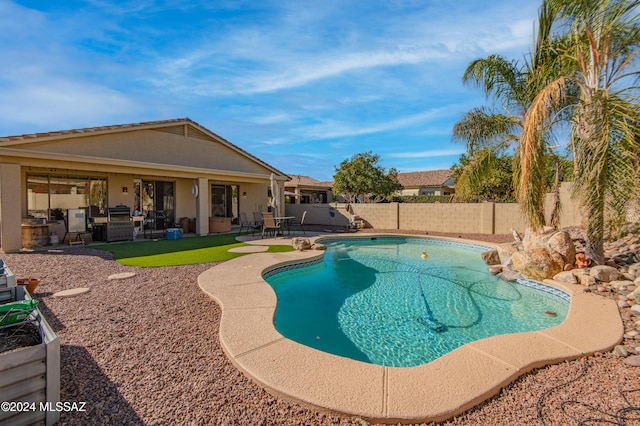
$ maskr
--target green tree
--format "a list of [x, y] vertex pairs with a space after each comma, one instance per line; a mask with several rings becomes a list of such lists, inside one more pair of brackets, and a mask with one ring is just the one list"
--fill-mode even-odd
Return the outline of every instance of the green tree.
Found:
[[[618, 207], [638, 196], [639, 155], [640, 151], [638, 92], [637, 80], [640, 75], [636, 63], [640, 39], [639, 0], [545, 0], [543, 5], [557, 10], [562, 20], [559, 36], [564, 40], [558, 50], [563, 61], [557, 77], [542, 88], [534, 99], [524, 125], [523, 140], [527, 144], [536, 137], [558, 108], [564, 106], [571, 124], [571, 142], [574, 153], [575, 171], [574, 195], [582, 205], [587, 225], [586, 256], [600, 264], [604, 261], [603, 244], [606, 206], [610, 206], [612, 211], [624, 212]], [[525, 161], [536, 161], [533, 156]]]
[[551, 142], [552, 134], [541, 125], [528, 144], [521, 143], [522, 131], [532, 102], [541, 87], [551, 80], [557, 67], [556, 56], [551, 46], [550, 32], [556, 15], [554, 9], [548, 5], [540, 9], [538, 30], [530, 60], [522, 65], [517, 61], [510, 61], [498, 54], [473, 61], [467, 68], [462, 79], [466, 83], [472, 82], [483, 89], [487, 97], [494, 100], [494, 108], [477, 108], [469, 112], [453, 127], [453, 140], [466, 143], [470, 161], [460, 175], [456, 183], [456, 197], [460, 200], [466, 199], [491, 176], [498, 164], [497, 160], [509, 152], [513, 152], [513, 183], [520, 206], [529, 225], [536, 228], [545, 225], [544, 203], [547, 162], [552, 151]]
[[403, 188], [398, 181], [396, 169], [392, 168], [387, 172], [378, 163], [381, 157], [371, 152], [355, 154], [351, 159], [344, 160], [336, 170], [333, 189], [334, 193], [342, 195], [347, 202], [354, 203], [359, 201], [364, 203], [371, 202], [379, 202], [391, 196]]
[[[463, 199], [469, 201], [515, 202], [515, 192], [513, 184], [513, 162], [511, 157], [507, 155], [498, 156], [492, 150], [486, 153], [494, 157], [486, 160], [491, 166], [485, 175], [485, 177], [472, 185], [467, 185], [461, 186], [462, 190], [468, 191], [462, 196], [458, 194], [458, 200]], [[454, 179], [458, 182], [460, 178], [466, 171], [471, 169], [469, 166], [472, 160], [468, 155], [462, 154], [459, 159], [459, 163], [455, 164], [452, 168]]]

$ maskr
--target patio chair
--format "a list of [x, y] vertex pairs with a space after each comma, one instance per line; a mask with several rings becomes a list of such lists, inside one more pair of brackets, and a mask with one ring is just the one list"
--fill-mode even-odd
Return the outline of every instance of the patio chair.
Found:
[[262, 228], [262, 225], [248, 220], [246, 213], [242, 212], [240, 212], [240, 227], [239, 234], [242, 234], [243, 229], [245, 229], [246, 227], [247, 233], [250, 229], [252, 231], [252, 235], [254, 235], [256, 230]]
[[273, 213], [269, 212], [263, 212], [262, 215], [263, 222], [262, 227], [262, 238], [264, 238], [265, 234], [269, 234], [273, 233], [274, 238], [280, 230], [280, 224], [276, 222], [274, 218]]
[[260, 230], [262, 227], [263, 221], [262, 212], [253, 212], [254, 222], [254, 223]]
[[305, 210], [302, 215], [300, 221], [294, 220], [290, 222], [290, 226], [292, 229], [299, 228], [304, 233], [302, 234], [306, 236], [306, 232], [304, 228], [304, 224], [307, 212], [306, 210]]

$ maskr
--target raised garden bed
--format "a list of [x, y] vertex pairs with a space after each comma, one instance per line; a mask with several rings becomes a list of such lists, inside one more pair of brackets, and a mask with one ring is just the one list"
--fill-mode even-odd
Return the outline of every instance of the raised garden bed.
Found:
[[[60, 412], [48, 408], [55, 407], [60, 400], [60, 341], [37, 307], [25, 318], [18, 322], [0, 327], [0, 392], [2, 402], [16, 403], [7, 410], [0, 411], [0, 424], [30, 424], [41, 423], [52, 425], [60, 419]], [[24, 285], [0, 287], [2, 294], [11, 296], [11, 301], [6, 297], [0, 304], [4, 304], [24, 300], [32, 300]], [[5, 267], [5, 275], [11, 272]]]

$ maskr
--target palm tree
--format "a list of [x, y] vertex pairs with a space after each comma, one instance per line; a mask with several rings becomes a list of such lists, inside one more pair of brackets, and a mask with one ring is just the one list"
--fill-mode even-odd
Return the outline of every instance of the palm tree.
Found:
[[472, 192], [470, 188], [477, 187], [479, 182], [486, 177], [490, 169], [495, 166], [494, 159], [510, 148], [514, 148], [514, 183], [518, 200], [528, 224], [536, 229], [545, 225], [544, 206], [547, 160], [552, 152], [549, 141], [551, 134], [540, 127], [538, 132], [525, 143], [521, 142], [522, 130], [532, 102], [541, 87], [551, 80], [557, 67], [555, 51], [549, 48], [552, 41], [550, 37], [551, 29], [555, 19], [555, 12], [551, 4], [543, 4], [539, 16], [539, 27], [530, 61], [521, 66], [515, 61], [509, 61], [498, 55], [492, 55], [486, 58], [473, 61], [467, 68], [462, 79], [466, 83], [473, 81], [484, 90], [487, 97], [493, 96], [504, 112], [495, 112], [486, 108], [477, 108], [469, 112], [454, 126], [453, 135], [454, 141], [465, 141], [471, 160], [470, 164], [460, 176], [456, 184], [456, 197], [460, 200], [467, 199]]
[[[638, 18], [640, 2], [636, 0], [545, 0], [545, 4], [557, 10], [566, 30], [561, 52], [562, 64], [558, 77], [541, 89], [535, 98], [525, 121], [522, 139], [523, 144], [535, 143], [541, 130], [556, 109], [563, 105], [570, 114], [572, 144], [576, 169], [575, 195], [583, 207], [587, 222], [587, 235], [586, 256], [599, 264], [604, 262], [603, 243], [606, 205], [619, 206], [638, 194], [637, 185], [640, 149], [638, 92], [637, 79], [640, 75], [635, 61], [640, 40], [640, 26]], [[533, 157], [525, 161], [536, 161]]]

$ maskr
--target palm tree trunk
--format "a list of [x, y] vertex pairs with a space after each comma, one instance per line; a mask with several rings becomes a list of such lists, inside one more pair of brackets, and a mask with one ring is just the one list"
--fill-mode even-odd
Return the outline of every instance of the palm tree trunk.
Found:
[[555, 178], [553, 192], [553, 202], [554, 200], [553, 208], [550, 219], [550, 226], [557, 230], [560, 226], [560, 212], [561, 208], [559, 191], [560, 185], [560, 178], [561, 168], [560, 159], [555, 155]]

